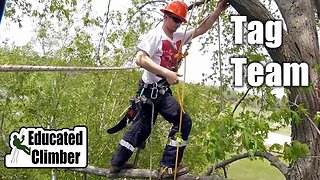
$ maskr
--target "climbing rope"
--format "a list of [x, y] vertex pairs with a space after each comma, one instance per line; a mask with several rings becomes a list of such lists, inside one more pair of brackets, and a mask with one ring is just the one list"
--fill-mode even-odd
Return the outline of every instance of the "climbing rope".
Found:
[[[181, 51], [183, 43], [184, 43], [187, 30], [189, 24], [187, 24], [183, 35], [182, 42], [180, 45], [177, 58], [181, 59], [181, 62], [183, 58], [184, 60], [184, 76], [182, 85], [182, 89], [181, 96], [177, 88], [177, 93], [180, 106], [180, 114], [179, 127], [178, 134], [181, 135], [182, 120], [182, 116], [184, 111], [183, 105], [184, 107], [184, 99], [186, 88], [185, 82], [186, 80], [186, 57], [188, 54], [187, 52], [190, 47], [191, 43], [191, 41], [193, 38], [197, 29], [201, 24], [197, 24], [199, 25], [195, 27], [191, 37], [187, 38], [190, 40], [190, 43], [188, 43], [185, 53], [182, 54], [182, 51]], [[180, 145], [178, 141], [177, 145], [176, 154], [175, 165], [174, 176], [174, 180], [176, 180], [177, 171], [178, 165], [178, 161], [179, 149]], [[198, 17], [198, 22], [200, 22], [200, 18], [203, 16], [204, 12], [204, 8], [206, 4], [207, 0], [205, 0], [200, 14]], [[193, 12], [196, 2], [196, 0], [195, 0], [193, 4], [191, 12], [189, 17], [189, 21], [187, 22], [190, 22]]]
[[221, 44], [220, 29], [220, 17], [218, 17], [218, 23], [217, 21], [218, 31], [218, 56], [219, 64], [220, 80], [220, 89], [219, 87], [220, 93], [220, 112], [222, 111], [223, 101], [223, 82], [222, 67], [221, 52]]
[[154, 122], [154, 105], [152, 102], [151, 106], [152, 104], [152, 108], [151, 123], [151, 131], [149, 139], [150, 146], [149, 161], [150, 165], [149, 163], [149, 169], [150, 171], [149, 180], [153, 179], [152, 178], [152, 149], [153, 151], [152, 146], [152, 135], [154, 123], [153, 120]]

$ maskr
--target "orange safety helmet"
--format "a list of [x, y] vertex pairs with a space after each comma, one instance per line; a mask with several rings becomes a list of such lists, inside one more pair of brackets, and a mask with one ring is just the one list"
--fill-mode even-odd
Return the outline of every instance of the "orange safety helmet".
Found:
[[175, 0], [175, 1], [170, 2], [166, 7], [165, 9], [160, 9], [161, 12], [166, 13], [171, 13], [178, 17], [179, 18], [184, 22], [186, 23], [187, 22], [186, 20], [186, 16], [188, 11], [188, 7], [184, 2]]

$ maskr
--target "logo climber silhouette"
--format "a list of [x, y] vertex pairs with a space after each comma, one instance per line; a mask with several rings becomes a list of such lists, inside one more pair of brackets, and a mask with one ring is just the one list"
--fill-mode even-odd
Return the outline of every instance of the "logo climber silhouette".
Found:
[[25, 145], [20, 144], [24, 141], [24, 137], [26, 136], [22, 135], [22, 140], [21, 140], [16, 136], [18, 135], [14, 135], [13, 145], [18, 149], [24, 151], [26, 154], [30, 155], [30, 148], [29, 148]]

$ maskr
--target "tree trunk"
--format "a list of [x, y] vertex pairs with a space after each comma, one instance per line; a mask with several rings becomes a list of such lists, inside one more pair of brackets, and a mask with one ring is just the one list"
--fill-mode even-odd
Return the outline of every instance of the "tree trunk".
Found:
[[[274, 62], [282, 63], [285, 62], [307, 62], [309, 65], [309, 83], [316, 83], [318, 76], [317, 71], [312, 67], [320, 62], [318, 35], [316, 31], [315, 9], [316, 9], [314, 0], [275, 0], [281, 12], [288, 30], [283, 32], [283, 44], [278, 48], [274, 49], [266, 48]], [[319, 109], [319, 103], [314, 89], [308, 92], [305, 89], [293, 87], [289, 87], [290, 92], [289, 99], [291, 103], [291, 109], [296, 111], [296, 105], [302, 105], [309, 110], [309, 116], [301, 116], [300, 122], [296, 124], [292, 122], [292, 140], [296, 140], [309, 146], [310, 152], [307, 158], [302, 158], [294, 162], [290, 165], [288, 173], [285, 175], [288, 180], [320, 180], [320, 158], [315, 156], [320, 156], [320, 136], [318, 132], [318, 128], [312, 123], [314, 116]], [[264, 23], [268, 20], [273, 20], [272, 16], [264, 6], [257, 0], [229, 0], [230, 4], [242, 15], [246, 15], [249, 21], [252, 20], [258, 20]]]
[[[313, 1], [309, 0], [288, 0], [284, 1], [276, 0], [277, 3], [287, 25], [287, 29], [289, 34], [295, 43], [298, 49], [300, 50], [301, 58], [311, 66], [319, 63], [319, 48], [315, 20]], [[318, 156], [320, 151], [320, 146], [319, 135], [315, 128], [307, 117], [302, 117], [301, 122], [297, 124], [292, 123], [292, 139], [308, 144], [310, 149], [310, 156]], [[292, 164], [288, 174], [288, 179], [320, 179], [320, 162], [319, 158], [303, 158], [305, 159], [300, 159]], [[311, 121], [319, 108], [319, 103], [315, 92], [310, 93], [304, 92], [296, 88], [290, 88], [291, 93], [289, 97], [290, 101], [294, 103], [296, 98], [297, 104], [303, 104], [309, 110]], [[316, 82], [318, 76], [316, 71], [312, 70], [310, 73], [310, 78], [312, 82]]]

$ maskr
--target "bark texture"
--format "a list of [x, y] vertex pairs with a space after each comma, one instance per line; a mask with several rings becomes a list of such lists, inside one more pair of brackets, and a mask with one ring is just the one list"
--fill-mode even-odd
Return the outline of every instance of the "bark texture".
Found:
[[[91, 166], [89, 166], [85, 168], [79, 168], [65, 169], [68, 170], [87, 173], [110, 178], [132, 178], [145, 179], [149, 179], [151, 176], [151, 179], [158, 179], [156, 171], [149, 172], [151, 171], [148, 169], [135, 169], [123, 170], [118, 173], [110, 173], [110, 169], [99, 168]], [[226, 180], [225, 178], [216, 176], [199, 176], [188, 174], [180, 176], [179, 176], [175, 179], [180, 180]]]
[[[315, 85], [319, 76], [318, 75], [317, 71], [312, 67], [320, 63], [318, 35], [316, 29], [316, 16], [315, 11], [318, 7], [316, 1], [312, 0], [275, 0], [285, 21], [287, 31], [283, 30], [283, 43], [279, 48], [273, 49], [266, 47], [267, 50], [274, 62], [282, 63], [285, 62], [307, 62], [309, 65], [309, 79], [310, 84]], [[319, 109], [319, 102], [317, 98], [315, 89], [313, 87], [309, 92], [302, 88], [292, 87], [287, 87], [290, 91], [289, 99], [291, 103], [291, 109], [296, 110], [297, 105], [302, 105], [309, 110], [309, 115], [300, 117], [301, 119], [299, 123], [292, 123], [292, 140], [297, 140], [308, 145], [310, 149], [309, 157], [299, 159], [291, 164], [288, 171], [285, 175], [289, 180], [320, 180], [320, 160], [318, 156], [320, 155], [320, 136], [317, 128], [312, 121], [316, 113]], [[229, 0], [230, 4], [238, 11], [240, 15], [245, 15], [248, 17], [248, 21], [253, 20], [258, 20], [264, 23], [269, 20], [274, 20], [270, 12], [257, 0]]]

